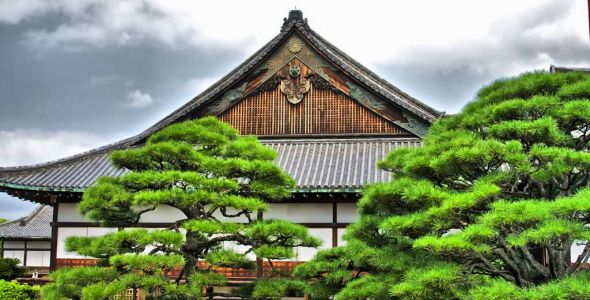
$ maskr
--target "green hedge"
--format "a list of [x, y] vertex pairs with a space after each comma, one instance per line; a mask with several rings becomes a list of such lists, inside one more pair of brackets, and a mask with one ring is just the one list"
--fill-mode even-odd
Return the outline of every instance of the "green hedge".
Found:
[[38, 288], [27, 285], [21, 285], [16, 282], [12, 282], [0, 280], [0, 299], [11, 300], [30, 300], [38, 298]]

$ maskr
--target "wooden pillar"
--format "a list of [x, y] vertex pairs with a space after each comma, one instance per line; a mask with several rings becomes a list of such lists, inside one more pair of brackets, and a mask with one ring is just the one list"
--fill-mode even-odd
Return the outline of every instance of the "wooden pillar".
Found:
[[337, 225], [338, 221], [337, 214], [337, 204], [335, 200], [332, 204], [332, 247], [337, 247], [338, 245], [338, 230]]
[[28, 253], [27, 248], [28, 244], [27, 246], [28, 241], [25, 240], [24, 243], [24, 251], [23, 251], [24, 253], [22, 265], [25, 266], [27, 266], [27, 255]]
[[57, 202], [57, 196], [53, 195], [51, 197], [51, 203], [53, 207], [53, 218], [51, 223], [52, 233], [51, 237], [50, 260], [50, 271], [56, 270], [57, 266], [56, 264], [57, 260], [57, 254], [58, 232], [58, 210], [59, 206]]

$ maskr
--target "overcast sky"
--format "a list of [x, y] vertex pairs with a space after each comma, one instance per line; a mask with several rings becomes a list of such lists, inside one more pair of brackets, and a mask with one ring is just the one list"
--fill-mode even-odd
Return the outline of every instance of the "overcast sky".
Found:
[[[537, 69], [547, 69], [551, 64], [569, 66], [590, 66], [590, 48], [586, 0], [394, 1], [184, 1], [0, 0], [0, 167], [38, 163], [78, 153], [138, 133], [190, 99], [237, 65], [278, 33], [284, 17], [296, 6], [301, 9], [313, 29], [338, 47], [406, 92], [439, 110], [454, 113], [472, 98], [478, 88], [494, 79]], [[0, 217], [13, 219], [28, 213], [35, 205], [0, 193]]]

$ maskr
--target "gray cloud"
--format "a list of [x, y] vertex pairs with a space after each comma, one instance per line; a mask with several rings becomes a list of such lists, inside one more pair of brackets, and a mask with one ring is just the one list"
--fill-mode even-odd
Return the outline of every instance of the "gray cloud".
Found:
[[65, 156], [73, 155], [102, 145], [112, 141], [108, 138], [87, 132], [63, 131], [44, 131], [36, 129], [20, 129], [12, 131], [0, 131], [0, 148], [0, 166], [15, 166], [40, 163], [61, 158]]
[[[72, 155], [106, 144], [115, 140], [85, 132], [61, 131], [44, 131], [36, 129], [20, 129], [12, 131], [0, 131], [0, 166], [12, 166], [36, 164], [61, 158], [65, 156]], [[28, 214], [37, 204], [21, 200], [0, 192], [0, 218], [14, 219]]]
[[141, 92], [140, 90], [136, 89], [128, 93], [127, 97], [127, 101], [125, 104], [126, 107], [131, 108], [143, 108], [148, 106], [152, 104], [153, 100], [150, 94]]
[[418, 47], [410, 49], [403, 53], [393, 62], [376, 66], [379, 72], [400, 88], [437, 108], [454, 114], [468, 101], [472, 100], [479, 88], [497, 78], [513, 76], [523, 72], [539, 69], [547, 70], [551, 64], [562, 65], [590, 65], [590, 42], [574, 32], [563, 30], [554, 32], [550, 25], [563, 21], [571, 12], [572, 7], [564, 5], [562, 1], [555, 1], [528, 12], [520, 18], [501, 20], [493, 27], [488, 39], [475, 40], [471, 43], [460, 45], [450, 45], [445, 48]]
[[24, 42], [32, 48], [52, 48], [56, 47], [62, 50], [77, 51], [88, 48], [105, 47], [114, 45], [127, 46], [154, 42], [174, 48], [189, 45], [199, 45], [203, 41], [193, 26], [181, 14], [165, 11], [164, 7], [156, 2], [150, 1], [123, 0], [115, 1], [76, 1], [62, 0], [46, 1], [26, 0], [17, 2], [9, 1], [0, 3], [0, 22], [11, 24], [17, 24], [34, 17], [41, 17], [49, 15], [57, 15], [64, 16], [64, 22], [52, 27], [32, 28], [26, 32]]
[[22, 21], [26, 19], [36, 15], [45, 13], [49, 10], [54, 10], [53, 5], [50, 1], [36, 0], [24, 0], [20, 1], [0, 1], [0, 22], [11, 24], [17, 24]]
[[[184, 48], [172, 48], [149, 44], [124, 47], [117, 46], [101, 49], [89, 49], [79, 52], [70, 52], [53, 49], [38, 51], [18, 42], [31, 25], [24, 25], [19, 27], [0, 26], [0, 39], [5, 47], [0, 47], [1, 66], [0, 71], [0, 130], [13, 130], [19, 128], [42, 128], [46, 130], [78, 130], [106, 134], [115, 132], [121, 135], [128, 135], [142, 130], [195, 95], [186, 93], [185, 82], [192, 78], [207, 78], [214, 74], [223, 74], [246, 56], [241, 50], [228, 47]], [[134, 89], [149, 94], [152, 99], [159, 99], [143, 109], [141, 114], [124, 108], [123, 104]], [[36, 27], [53, 21], [44, 18]]]
[[3, 218], [11, 220], [17, 219], [17, 218], [28, 215], [38, 204], [12, 197], [4, 193], [0, 192], [0, 218]]

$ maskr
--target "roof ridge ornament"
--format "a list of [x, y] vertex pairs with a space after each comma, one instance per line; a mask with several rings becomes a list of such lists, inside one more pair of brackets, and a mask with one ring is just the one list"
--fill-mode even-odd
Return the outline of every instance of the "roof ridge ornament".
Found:
[[294, 10], [289, 11], [288, 18], [284, 18], [284, 22], [281, 29], [281, 33], [289, 30], [293, 27], [292, 26], [297, 24], [301, 25], [307, 30], [309, 30], [309, 27], [307, 23], [307, 19], [303, 18], [303, 14], [301, 10], [294, 9]]

